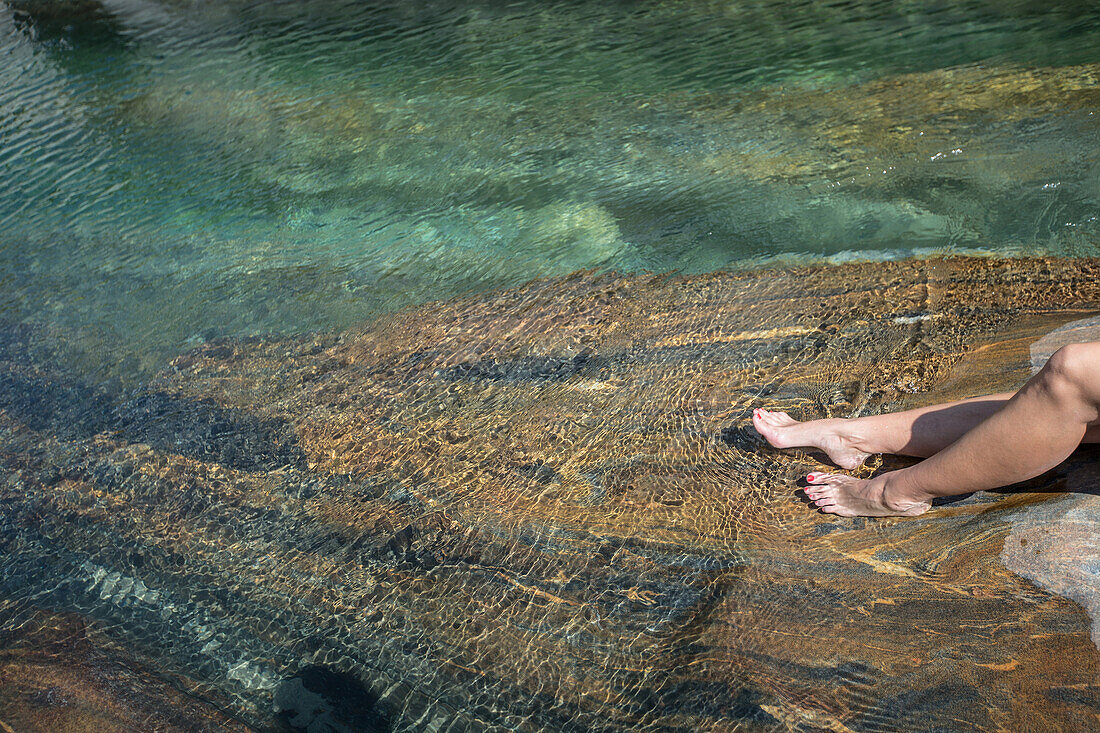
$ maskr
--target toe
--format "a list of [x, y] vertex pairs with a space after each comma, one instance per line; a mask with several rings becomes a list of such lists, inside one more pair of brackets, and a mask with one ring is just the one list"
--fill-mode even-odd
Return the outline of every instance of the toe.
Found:
[[791, 417], [788, 413], [780, 411], [781, 412], [773, 412], [769, 413], [770, 417], [775, 421], [777, 425], [786, 427], [794, 425], [799, 422]]
[[773, 412], [759, 407], [759, 415], [761, 420], [769, 426], [777, 428], [789, 426], [795, 422], [784, 412]]

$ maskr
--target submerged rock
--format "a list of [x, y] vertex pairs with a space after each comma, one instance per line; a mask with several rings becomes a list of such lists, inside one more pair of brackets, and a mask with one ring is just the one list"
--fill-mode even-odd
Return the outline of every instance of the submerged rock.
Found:
[[[252, 725], [335, 730], [739, 730], [1084, 729], [1095, 723], [1100, 694], [1090, 617], [1075, 595], [1006, 564], [1006, 537], [1071, 491], [1092, 491], [1094, 454], [1083, 450], [1058, 470], [1024, 485], [950, 501], [915, 519], [863, 520], [817, 514], [796, 491], [798, 477], [821, 466], [822, 455], [768, 449], [748, 426], [752, 408], [766, 404], [805, 417], [864, 414], [1013, 388], [1030, 375], [1031, 345], [1051, 330], [1100, 312], [1100, 261], [941, 259], [674, 277], [579, 274], [405, 311], [340, 335], [210, 342], [178, 358], [136, 394], [114, 395], [82, 385], [28, 346], [26, 331], [0, 349], [0, 502], [1, 596], [19, 607], [80, 616], [107, 650], [119, 649]], [[1074, 522], [1095, 521], [1095, 503], [1077, 502]], [[1076, 531], [1059, 539], [1060, 558], [1087, 537]], [[0, 628], [18, 628], [20, 616], [7, 612]]]
[[0, 608], [0, 617], [6, 622], [0, 636], [0, 727], [4, 731], [164, 731], [168, 733], [196, 733], [200, 731], [244, 733], [253, 729], [217, 707], [217, 691], [174, 676], [167, 670], [151, 670], [129, 655], [125, 647], [116, 645], [94, 625], [74, 614], [47, 614], [24, 605], [4, 603]]

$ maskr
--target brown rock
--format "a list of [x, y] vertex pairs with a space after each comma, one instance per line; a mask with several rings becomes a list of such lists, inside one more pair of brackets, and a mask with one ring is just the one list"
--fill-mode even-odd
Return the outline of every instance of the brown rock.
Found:
[[[283, 719], [302, 728], [314, 715], [344, 729], [525, 730], [737, 730], [1088, 729], [1098, 722], [1097, 652], [1088, 613], [1054, 585], [1034, 584], [1003, 561], [1006, 537], [1039, 507], [1092, 490], [1093, 454], [1083, 451], [1058, 470], [1017, 488], [968, 496], [913, 519], [850, 520], [813, 512], [795, 488], [798, 477], [821, 466], [818, 455], [766, 448], [748, 425], [752, 407], [769, 404], [805, 417], [861, 414], [1016, 387], [1031, 373], [1031, 344], [1059, 326], [1100, 311], [1100, 261], [943, 259], [676, 277], [580, 274], [403, 312], [341, 336], [206, 345], [179, 359], [139, 395], [112, 408], [117, 418], [63, 431], [54, 415], [62, 372], [4, 363], [4, 375], [28, 398], [5, 397], [0, 450], [6, 477], [4, 547], [11, 570], [0, 593], [58, 611], [76, 612], [146, 666], [200, 686], [250, 724], [268, 725], [272, 708], [317, 699], [315, 712], [285, 708]], [[1056, 544], [1063, 558], [1085, 537], [1075, 530]]]

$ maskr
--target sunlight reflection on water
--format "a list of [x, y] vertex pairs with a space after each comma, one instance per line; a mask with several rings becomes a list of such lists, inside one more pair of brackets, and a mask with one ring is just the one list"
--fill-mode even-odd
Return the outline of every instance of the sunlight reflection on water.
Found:
[[5, 316], [55, 332], [100, 376], [145, 374], [170, 353], [213, 336], [337, 328], [404, 305], [586, 268], [699, 272], [785, 261], [843, 260], [959, 252], [1091, 254], [1098, 238], [1097, 73], [1100, 10], [973, 2], [963, 7], [899, 11], [878, 3], [546, 3], [228, 2], [13, 2], [0, 8], [0, 266]]

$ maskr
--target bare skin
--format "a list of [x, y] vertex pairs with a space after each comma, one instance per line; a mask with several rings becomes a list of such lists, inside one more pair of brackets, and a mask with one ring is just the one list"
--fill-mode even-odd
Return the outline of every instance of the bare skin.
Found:
[[934, 498], [1000, 487], [1032, 478], [1063, 462], [1082, 442], [1100, 443], [1100, 342], [1067, 345], [1054, 354], [1044, 368], [1015, 393], [1004, 393], [890, 414], [850, 419], [835, 419], [799, 422], [782, 412], [754, 410], [753, 423], [762, 436], [777, 448], [810, 447], [823, 450], [838, 467], [857, 468], [871, 453], [889, 453], [927, 458], [914, 466], [864, 480], [841, 474], [809, 474], [806, 493], [822, 511], [847, 516], [910, 516], [926, 512]]

